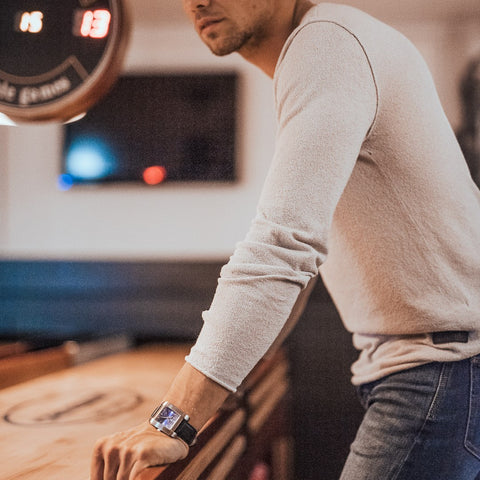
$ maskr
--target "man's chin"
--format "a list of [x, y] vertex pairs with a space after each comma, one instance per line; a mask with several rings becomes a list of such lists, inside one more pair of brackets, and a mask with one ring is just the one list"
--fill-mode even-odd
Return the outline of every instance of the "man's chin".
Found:
[[231, 41], [227, 41], [221, 42], [211, 38], [202, 39], [207, 46], [214, 55], [222, 57], [228, 55], [237, 51], [243, 46], [243, 42], [239, 39], [232, 39]]
[[228, 47], [224, 45], [220, 45], [214, 44], [210, 42], [205, 42], [205, 43], [212, 53], [217, 56], [222, 57], [230, 54], [236, 51], [236, 49], [234, 48]]
[[215, 55], [219, 57], [230, 55], [230, 54], [235, 52], [235, 50], [223, 50], [215, 49], [210, 47], [210, 51]]

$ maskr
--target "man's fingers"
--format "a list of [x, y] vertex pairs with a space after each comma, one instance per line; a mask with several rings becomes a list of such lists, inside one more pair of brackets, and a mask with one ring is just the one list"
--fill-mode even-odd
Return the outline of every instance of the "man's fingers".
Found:
[[119, 447], [115, 446], [109, 448], [107, 445], [107, 448], [104, 448], [104, 467], [103, 480], [119, 480], [117, 474], [120, 464], [123, 463], [123, 459], [120, 459], [119, 451]]
[[154, 466], [148, 464], [144, 462], [136, 462], [130, 472], [129, 476], [125, 477], [126, 478], [121, 480], [135, 480], [140, 473], [142, 471], [149, 467]]
[[102, 448], [104, 444], [100, 442], [102, 441], [97, 441], [94, 448], [91, 461], [90, 476], [90, 480], [103, 480], [104, 467], [103, 454]]
[[118, 472], [115, 480], [129, 480], [130, 476], [130, 473], [137, 461], [136, 455], [132, 450], [128, 448], [124, 448], [120, 457], [120, 462], [118, 466]]
[[189, 450], [188, 446], [180, 440], [171, 438], [153, 430], [151, 426], [140, 425], [126, 432], [116, 434], [100, 439], [95, 445], [92, 457], [90, 480], [133, 480], [143, 470], [149, 467], [171, 463], [186, 457]]

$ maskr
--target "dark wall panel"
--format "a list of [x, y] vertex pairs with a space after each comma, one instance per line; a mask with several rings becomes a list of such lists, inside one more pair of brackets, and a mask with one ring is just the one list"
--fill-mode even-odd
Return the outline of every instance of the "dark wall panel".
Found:
[[215, 290], [220, 267], [219, 263], [90, 262], [39, 261], [35, 262], [5, 261], [0, 263], [0, 334], [48, 332], [67, 335], [124, 332], [137, 336], [152, 335], [163, 337], [194, 338], [201, 327], [201, 311], [208, 307]]

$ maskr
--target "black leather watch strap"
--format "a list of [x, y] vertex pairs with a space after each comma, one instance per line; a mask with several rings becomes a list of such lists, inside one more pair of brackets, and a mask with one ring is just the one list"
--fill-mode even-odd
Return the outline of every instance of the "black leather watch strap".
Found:
[[175, 434], [186, 443], [190, 446], [194, 444], [197, 433], [196, 429], [190, 424], [186, 420], [182, 420], [182, 421], [176, 429]]

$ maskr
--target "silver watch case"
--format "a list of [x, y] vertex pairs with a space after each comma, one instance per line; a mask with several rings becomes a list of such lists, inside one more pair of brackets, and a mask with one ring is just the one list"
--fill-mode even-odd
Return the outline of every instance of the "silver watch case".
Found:
[[183, 420], [188, 421], [190, 417], [177, 407], [167, 401], [165, 401], [155, 409], [151, 415], [150, 420], [150, 424], [156, 428], [157, 430], [162, 432], [173, 438], [177, 436], [175, 432], [178, 427]]

